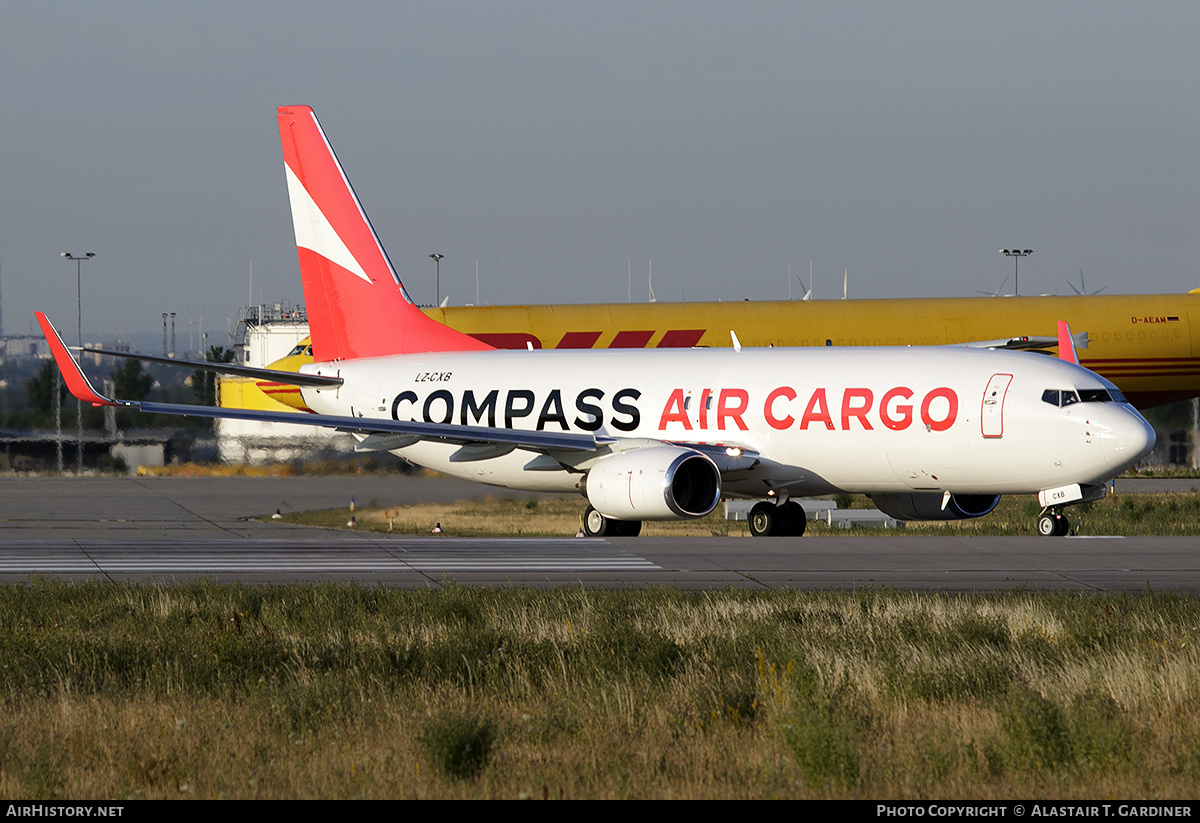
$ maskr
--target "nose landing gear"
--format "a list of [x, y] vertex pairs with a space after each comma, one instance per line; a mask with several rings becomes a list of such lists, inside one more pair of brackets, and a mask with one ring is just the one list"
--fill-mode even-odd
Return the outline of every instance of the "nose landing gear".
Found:
[[1043, 536], [1067, 536], [1070, 532], [1070, 523], [1062, 513], [1059, 506], [1044, 508], [1037, 520], [1037, 532]]
[[1043, 536], [1065, 536], [1071, 533], [1070, 523], [1063, 514], [1063, 509], [1067, 506], [1098, 500], [1105, 497], [1107, 489], [1105, 484], [1086, 485], [1070, 484], [1070, 485], [1047, 489], [1039, 493], [1039, 502], [1044, 506], [1037, 520], [1037, 532]]

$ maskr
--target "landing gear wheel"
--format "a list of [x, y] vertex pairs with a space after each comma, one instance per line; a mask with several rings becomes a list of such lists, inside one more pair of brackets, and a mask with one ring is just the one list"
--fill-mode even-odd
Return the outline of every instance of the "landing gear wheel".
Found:
[[642, 521], [610, 521], [617, 530], [612, 536], [635, 537], [639, 535], [642, 525]]
[[774, 530], [779, 519], [778, 507], [773, 503], [763, 501], [752, 507], [748, 520], [751, 535], [757, 537], [774, 535]]
[[592, 537], [605, 536], [607, 530], [610, 526], [611, 522], [600, 513], [590, 506], [585, 511], [582, 521], [582, 527], [586, 536]]
[[1064, 536], [1068, 534], [1070, 530], [1070, 526], [1068, 521], [1060, 512], [1047, 512], [1039, 516], [1037, 523], [1037, 529], [1039, 534], [1043, 536]]
[[752, 536], [785, 536], [798, 537], [803, 535], [806, 527], [807, 517], [801, 505], [793, 500], [778, 506], [774, 502], [765, 501], [754, 505], [749, 516], [749, 525]]
[[641, 528], [641, 521], [621, 521], [608, 518], [589, 505], [584, 514], [582, 527], [585, 535], [589, 537], [615, 537], [619, 536], [632, 537], [638, 536]]
[[781, 522], [775, 533], [780, 536], [800, 537], [805, 533], [807, 517], [802, 505], [794, 501], [790, 501], [778, 507]]

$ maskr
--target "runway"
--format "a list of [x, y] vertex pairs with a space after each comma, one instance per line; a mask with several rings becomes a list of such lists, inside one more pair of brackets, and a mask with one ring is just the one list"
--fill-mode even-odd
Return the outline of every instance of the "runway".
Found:
[[337, 581], [403, 586], [435, 586], [454, 582], [477, 585], [636, 587], [657, 585], [697, 590], [728, 587], [832, 589], [879, 587], [922, 590], [973, 591], [1024, 588], [1032, 590], [1200, 592], [1200, 541], [1194, 538], [895, 537], [749, 538], [473, 539], [317, 530], [252, 519], [274, 511], [345, 506], [353, 494], [359, 505], [392, 505], [498, 494], [494, 489], [447, 479], [418, 477], [222, 478], [0, 478], [0, 582], [26, 582], [32, 579], [132, 581], [166, 583], [200, 579], [262, 583]]
[[0, 545], [0, 580], [9, 581], [35, 574], [64, 579], [102, 578], [114, 581], [147, 581], [201, 579], [273, 582], [290, 581], [349, 580], [396, 585], [417, 585], [439, 583], [460, 574], [493, 583], [505, 580], [510, 575], [598, 575], [662, 571], [650, 561], [597, 539], [487, 540], [349, 537], [336, 534], [309, 538], [229, 540], [154, 540], [150, 541], [72, 540], [6, 541]]

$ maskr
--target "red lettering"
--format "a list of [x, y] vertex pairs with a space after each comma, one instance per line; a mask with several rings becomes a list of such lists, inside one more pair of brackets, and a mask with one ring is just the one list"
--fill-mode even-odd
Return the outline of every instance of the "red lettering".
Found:
[[691, 431], [692, 427], [684, 406], [683, 389], [677, 388], [671, 394], [663, 410], [658, 429], [665, 430], [669, 422], [681, 423], [685, 430]]
[[[841, 419], [843, 430], [849, 430], [850, 426], [849, 422], [852, 417], [857, 418], [865, 430], [874, 430], [866, 416], [873, 404], [873, 392], [867, 388], [847, 388], [843, 394]], [[856, 400], [862, 402], [860, 406], [851, 402]]]
[[814, 391], [802, 416], [799, 428], [803, 431], [807, 429], [809, 424], [813, 422], [823, 422], [827, 429], [831, 430], [835, 428], [827, 409], [825, 389], [819, 388]]
[[[725, 418], [732, 418], [739, 428], [744, 431], [749, 430], [742, 417], [748, 407], [748, 392], [743, 389], [722, 389], [719, 396], [717, 414], [717, 430], [725, 430]], [[736, 406], [730, 404], [734, 400], [739, 401]]]
[[891, 430], [900, 430], [908, 428], [911, 424], [913, 417], [913, 408], [911, 404], [899, 404], [894, 407], [894, 411], [898, 413], [899, 417], [893, 417], [889, 405], [891, 401], [899, 397], [907, 400], [912, 398], [913, 392], [905, 387], [898, 387], [890, 390], [883, 395], [879, 409], [880, 418], [884, 425]]
[[767, 422], [771, 427], [779, 430], [790, 428], [795, 422], [794, 418], [789, 415], [780, 419], [774, 415], [773, 406], [775, 400], [781, 397], [785, 397], [790, 401], [796, 399], [796, 393], [791, 387], [779, 387], [770, 393], [767, 398], [764, 409], [764, 415]]
[[702, 391], [701, 395], [699, 413], [699, 426], [702, 430], [708, 428], [708, 407], [711, 396], [711, 390], [706, 388]]
[[[939, 387], [929, 392], [922, 401], [920, 413], [922, 422], [932, 431], [944, 431], [950, 428], [956, 420], [958, 408], [958, 399], [956, 393], [950, 387]], [[931, 406], [934, 400], [940, 398], [945, 399], [949, 407], [944, 417], [939, 420], [934, 418], [931, 412]]]

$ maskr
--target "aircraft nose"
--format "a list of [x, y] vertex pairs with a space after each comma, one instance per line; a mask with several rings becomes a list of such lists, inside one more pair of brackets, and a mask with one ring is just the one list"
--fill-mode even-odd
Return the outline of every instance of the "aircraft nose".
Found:
[[1153, 449], [1156, 439], [1153, 427], [1137, 412], [1129, 405], [1113, 405], [1105, 411], [1100, 420], [1100, 434], [1103, 452], [1107, 462], [1118, 474], [1133, 465]]

